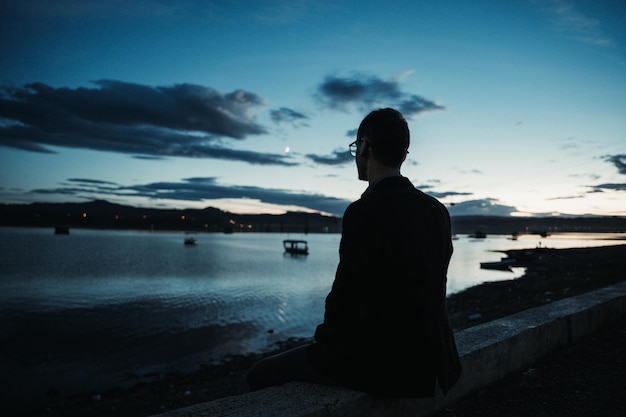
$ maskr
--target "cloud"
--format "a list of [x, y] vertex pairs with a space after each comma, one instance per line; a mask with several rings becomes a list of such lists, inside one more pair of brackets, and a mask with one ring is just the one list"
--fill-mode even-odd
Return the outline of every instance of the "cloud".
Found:
[[346, 136], [351, 138], [355, 138], [358, 132], [358, 129], [356, 128], [354, 129], [349, 130], [346, 132]]
[[453, 196], [468, 196], [474, 194], [469, 192], [444, 191], [442, 192], [433, 191], [431, 190], [442, 182], [442, 181], [434, 179], [426, 181], [432, 184], [421, 183], [423, 184], [417, 184], [416, 188], [435, 198], [440, 199]]
[[281, 108], [270, 111], [270, 116], [272, 120], [276, 123], [282, 123], [284, 122], [292, 124], [295, 127], [308, 126], [304, 121], [309, 118], [305, 115], [289, 108], [281, 107]]
[[584, 198], [584, 195], [573, 195], [571, 196], [562, 196], [558, 197], [548, 198], [545, 200], [567, 200], [580, 199]]
[[126, 186], [106, 181], [74, 178], [67, 180], [70, 184], [62, 184], [62, 187], [50, 189], [40, 189], [32, 190], [31, 193], [38, 194], [52, 194], [71, 195], [83, 198], [96, 198], [101, 199], [107, 196], [122, 197], [141, 197], [151, 199], [164, 199], [193, 202], [198, 202], [221, 199], [247, 199], [258, 200], [264, 203], [289, 206], [297, 206], [320, 212], [341, 216], [350, 202], [347, 200], [316, 194], [279, 189], [265, 188], [250, 186], [233, 186], [220, 184], [215, 177], [193, 177], [177, 182], [156, 182]]
[[614, 165], [618, 170], [619, 174], [626, 175], [626, 154], [622, 154], [620, 155], [609, 155], [605, 157], [605, 160], [609, 162], [614, 164]]
[[[461, 192], [447, 191], [443, 192], [429, 191], [425, 191], [427, 194], [439, 199], [440, 199], [453, 196], [467, 196], [472, 195], [472, 193], [466, 192]], [[424, 190], [429, 188], [422, 187], [416, 187], [421, 189]]]
[[398, 80], [392, 80], [386, 81], [374, 76], [370, 76], [362, 74], [356, 74], [350, 77], [327, 76], [318, 87], [316, 96], [319, 101], [330, 108], [344, 108], [351, 105], [355, 106], [360, 110], [371, 109], [375, 107], [394, 107], [406, 117], [409, 118], [425, 111], [442, 110], [444, 107], [422, 97], [402, 91]]
[[604, 47], [608, 47], [616, 45], [613, 39], [605, 34], [602, 28], [601, 22], [597, 19], [590, 17], [578, 10], [572, 2], [564, 0], [553, 0], [549, 3], [550, 11], [553, 17], [555, 29], [580, 42], [587, 44]]
[[338, 165], [350, 163], [354, 163], [354, 157], [350, 154], [347, 145], [345, 149], [338, 149], [334, 151], [329, 155], [325, 155], [307, 154], [306, 157], [316, 163], [326, 165]]
[[605, 190], [622, 191], [626, 191], [626, 183], [604, 183], [606, 184], [601, 184], [593, 186], [592, 185], [593, 192], [601, 192]]
[[475, 215], [496, 216], [508, 216], [519, 211], [514, 207], [501, 204], [495, 199], [488, 198], [486, 199], [465, 201], [465, 202], [458, 203], [448, 208], [449, 212], [451, 216]]
[[116, 185], [116, 183], [108, 181], [90, 179], [76, 178], [71, 178], [67, 181], [74, 183], [91, 184], [100, 186], [107, 185]]
[[178, 84], [171, 86], [150, 86], [111, 80], [94, 81], [96, 88], [54, 88], [42, 83], [34, 83], [20, 87], [0, 86], [0, 145], [36, 152], [52, 152], [48, 146], [67, 147], [126, 153], [148, 157], [169, 157], [219, 158], [242, 161], [255, 164], [293, 165], [288, 155], [259, 153], [233, 149], [224, 146], [224, 139], [242, 140], [249, 136], [266, 133], [266, 129], [255, 121], [254, 111], [263, 105], [263, 99], [254, 93], [238, 90], [225, 94], [208, 87], [191, 84]]

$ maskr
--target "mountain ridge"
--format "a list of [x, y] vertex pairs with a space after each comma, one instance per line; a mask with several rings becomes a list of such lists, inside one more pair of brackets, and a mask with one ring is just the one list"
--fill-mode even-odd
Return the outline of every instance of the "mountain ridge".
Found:
[[[341, 217], [322, 215], [318, 213], [294, 212], [287, 212], [283, 214], [240, 214], [227, 212], [213, 207], [208, 207], [201, 209], [176, 209], [136, 207], [114, 203], [104, 200], [94, 200], [89, 202], [71, 203], [0, 204], [0, 226], [53, 227], [60, 225], [77, 228], [152, 230], [212, 232], [271, 232], [294, 233], [341, 233]], [[474, 215], [461, 215], [451, 217], [453, 234], [472, 234], [479, 231], [489, 234], [579, 232], [626, 232], [626, 217], [619, 216], [541, 217], [513, 217]]]

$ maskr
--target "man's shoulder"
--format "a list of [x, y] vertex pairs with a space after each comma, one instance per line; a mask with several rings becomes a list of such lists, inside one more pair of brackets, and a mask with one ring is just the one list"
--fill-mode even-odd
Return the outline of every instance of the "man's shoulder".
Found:
[[423, 192], [414, 186], [410, 180], [405, 177], [391, 177], [380, 182], [373, 191], [354, 203], [360, 203], [356, 206], [362, 205], [366, 206], [370, 205], [408, 205], [423, 211], [447, 213], [447, 208], [436, 198]]
[[368, 196], [377, 197], [384, 197], [386, 198], [390, 195], [409, 195], [414, 198], [423, 200], [437, 205], [441, 204], [437, 199], [425, 193], [413, 185], [413, 184], [407, 177], [390, 177], [380, 181], [376, 186], [372, 192], [368, 194]]

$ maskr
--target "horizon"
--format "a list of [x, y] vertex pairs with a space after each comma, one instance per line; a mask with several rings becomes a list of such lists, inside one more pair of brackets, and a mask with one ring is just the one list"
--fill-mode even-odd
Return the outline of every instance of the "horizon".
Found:
[[373, 109], [391, 106], [403, 112], [411, 131], [411, 148], [401, 172], [419, 189], [443, 202], [453, 216], [543, 217], [626, 216], [626, 3], [618, 1], [521, 0], [504, 4], [495, 0], [474, 2], [444, 1], [429, 5], [397, 0], [381, 8], [359, 2], [299, 1], [219, 2], [180, 1], [122, 2], [25, 0], [2, 6], [0, 82], [0, 203], [13, 204], [76, 202], [99, 200], [139, 207], [188, 209], [212, 207], [235, 214], [308, 212], [341, 217], [349, 202], [357, 200], [368, 184], [359, 180], [348, 147], [362, 118]]
[[[337, 216], [326, 213], [306, 211], [287, 211], [278, 213], [270, 212], [250, 212], [240, 213], [227, 211], [217, 207], [212, 206], [196, 207], [160, 207], [137, 205], [131, 205], [109, 201], [104, 199], [95, 200], [54, 202], [46, 202], [42, 201], [23, 203], [4, 203], [0, 202], [0, 206], [20, 206], [43, 205], [66, 205], [66, 204], [79, 206], [83, 204], [87, 205], [100, 203], [103, 204], [118, 205], [127, 208], [138, 210], [187, 211], [194, 211], [215, 210], [220, 211], [225, 214], [237, 216], [275, 216], [303, 214], [310, 214], [340, 219], [344, 216]], [[477, 214], [455, 213], [453, 209], [450, 213], [450, 217], [491, 217], [503, 219], [509, 218], [522, 220], [527, 219], [530, 221], [534, 219], [562, 219], [585, 218], [596, 218], [600, 219], [605, 218], [622, 218], [626, 219], [626, 215], [622, 216], [612, 215], [596, 215], [592, 214], [576, 215], [568, 215], [564, 214], [539, 216], [503, 216], [491, 214]]]

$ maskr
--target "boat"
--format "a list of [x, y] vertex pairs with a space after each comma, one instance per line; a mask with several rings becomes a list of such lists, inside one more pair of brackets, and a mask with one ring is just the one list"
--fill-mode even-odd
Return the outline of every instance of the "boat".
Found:
[[516, 260], [511, 258], [503, 258], [499, 261], [491, 262], [481, 262], [480, 265], [482, 269], [487, 269], [507, 271], [512, 271], [512, 267], [516, 262]]
[[308, 255], [308, 242], [304, 240], [283, 240], [283, 244], [285, 252], [294, 255]]
[[514, 241], [518, 240], [519, 236], [519, 232], [516, 231], [512, 233], [511, 237], [507, 238], [510, 240], [514, 240]]
[[479, 239], [483, 239], [487, 237], [487, 234], [483, 231], [477, 230], [475, 233], [469, 236], [470, 238]]
[[184, 245], [189, 246], [195, 245], [197, 242], [197, 240], [193, 237], [186, 237], [184, 240]]
[[68, 235], [70, 232], [70, 227], [65, 225], [58, 225], [60, 226], [55, 226], [55, 234], [58, 235]]

